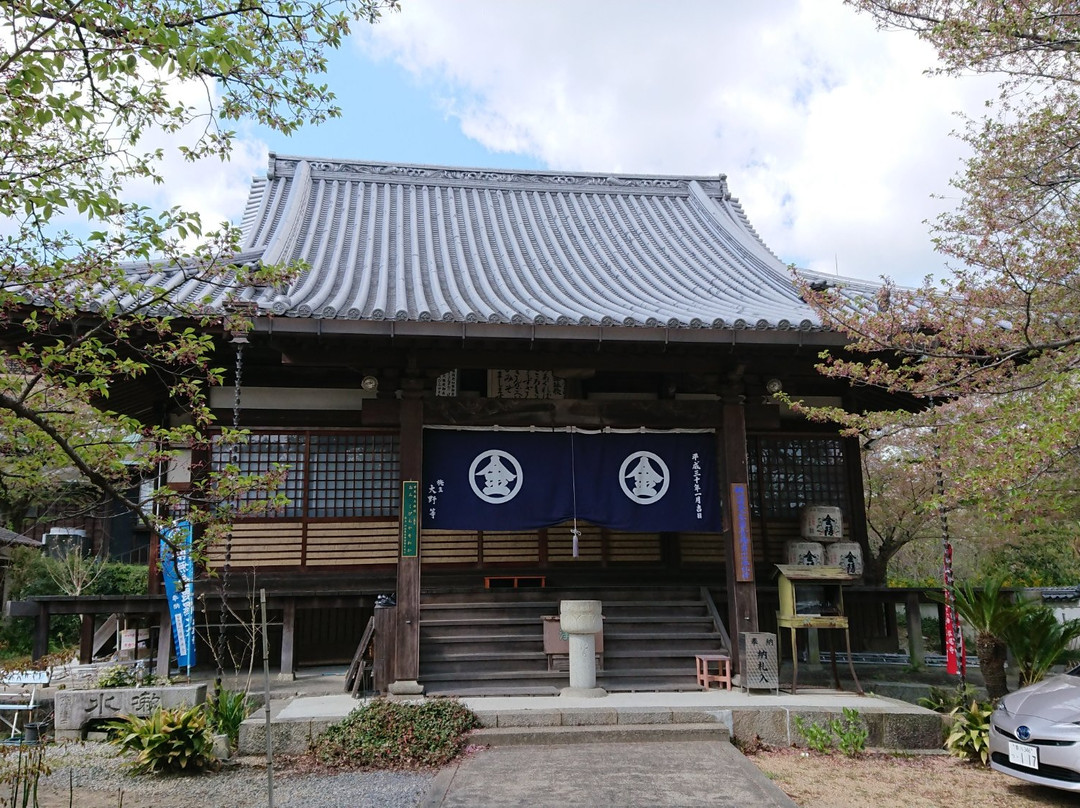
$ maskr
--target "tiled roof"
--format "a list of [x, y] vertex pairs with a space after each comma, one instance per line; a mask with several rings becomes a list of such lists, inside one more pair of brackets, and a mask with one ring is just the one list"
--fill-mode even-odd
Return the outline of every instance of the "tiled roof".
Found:
[[[242, 294], [265, 314], [322, 320], [610, 326], [789, 331], [821, 331], [820, 320], [800, 298], [786, 266], [764, 245], [729, 192], [725, 177], [627, 176], [474, 170], [271, 156], [268, 175], [254, 180], [243, 220], [243, 252], [238, 260], [275, 264], [302, 260], [308, 267], [285, 289], [255, 288]], [[208, 295], [220, 306], [225, 298], [192, 280], [176, 290], [192, 301]]]
[[41, 547], [41, 542], [32, 539], [5, 528], [0, 527], [0, 545], [8, 545], [17, 544], [35, 547]]

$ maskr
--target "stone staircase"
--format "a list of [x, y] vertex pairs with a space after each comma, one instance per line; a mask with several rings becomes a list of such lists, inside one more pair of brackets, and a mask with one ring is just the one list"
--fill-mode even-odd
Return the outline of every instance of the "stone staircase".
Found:
[[603, 661], [597, 675], [597, 685], [611, 692], [700, 690], [695, 677], [694, 654], [707, 652], [716, 653], [725, 649], [729, 642], [707, 592], [697, 587], [652, 587], [631, 589], [524, 589], [458, 593], [425, 593], [420, 600], [420, 680], [428, 694], [467, 696], [490, 695], [554, 695], [569, 684], [564, 658], [553, 658], [554, 671], [544, 650], [543, 616], [558, 614], [561, 599], [600, 599], [605, 620]]

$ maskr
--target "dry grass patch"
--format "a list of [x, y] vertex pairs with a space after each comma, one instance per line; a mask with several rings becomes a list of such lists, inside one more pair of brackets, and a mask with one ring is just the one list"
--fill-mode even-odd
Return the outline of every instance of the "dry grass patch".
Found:
[[955, 758], [943, 755], [895, 756], [874, 753], [851, 759], [838, 755], [823, 756], [797, 749], [777, 749], [750, 754], [750, 760], [800, 806], [829, 806], [833, 808], [936, 808], [948, 806], [978, 805], [982, 808], [1053, 808], [1078, 805], [1077, 797], [1067, 792], [1036, 786]]

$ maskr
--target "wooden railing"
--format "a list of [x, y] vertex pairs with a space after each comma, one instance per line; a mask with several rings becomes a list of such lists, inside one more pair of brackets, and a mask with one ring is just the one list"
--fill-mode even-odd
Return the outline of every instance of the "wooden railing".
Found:
[[[231, 564], [238, 567], [315, 567], [380, 565], [395, 564], [398, 556], [398, 525], [397, 521], [375, 522], [304, 522], [282, 520], [274, 522], [237, 523], [233, 526], [231, 556]], [[209, 550], [209, 567], [219, 567], [224, 563], [225, 547], [220, 541]]]
[[[460, 564], [509, 564], [530, 565], [542, 563], [601, 562], [653, 564], [663, 560], [663, 537], [658, 533], [636, 533], [608, 531], [592, 525], [579, 524], [578, 557], [573, 555], [573, 537], [570, 524], [563, 524], [540, 531], [520, 532], [498, 531], [423, 531], [421, 535], [421, 557], [425, 565]], [[283, 520], [260, 522], [241, 522], [233, 525], [231, 563], [237, 567], [303, 567], [324, 570], [330, 567], [389, 565], [397, 563], [399, 534], [397, 521], [359, 522], [308, 522]], [[680, 543], [683, 562], [722, 563], [724, 559], [723, 541], [717, 534], [681, 534]], [[225, 551], [224, 542], [210, 548], [209, 567], [222, 567]]]

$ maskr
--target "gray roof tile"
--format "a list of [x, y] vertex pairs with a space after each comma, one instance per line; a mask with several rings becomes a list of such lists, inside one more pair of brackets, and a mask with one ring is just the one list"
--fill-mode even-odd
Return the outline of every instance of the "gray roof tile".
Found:
[[[821, 330], [819, 319], [799, 297], [786, 266], [764, 246], [722, 177], [632, 176], [496, 171], [322, 160], [271, 155], [268, 177], [255, 179], [243, 217], [243, 259], [275, 264], [302, 260], [308, 267], [285, 289], [258, 289], [244, 295], [267, 313], [296, 318], [422, 322], [543, 324], [722, 329]], [[184, 299], [223, 298], [192, 281], [176, 288]]]

